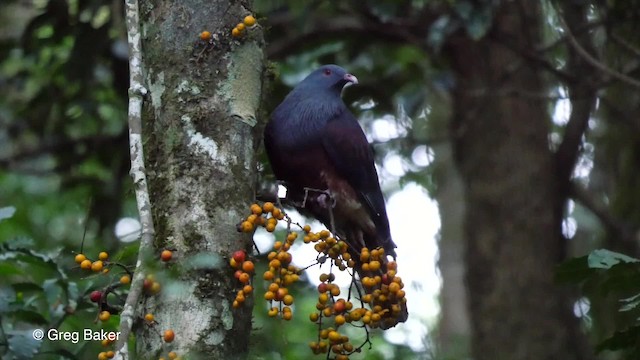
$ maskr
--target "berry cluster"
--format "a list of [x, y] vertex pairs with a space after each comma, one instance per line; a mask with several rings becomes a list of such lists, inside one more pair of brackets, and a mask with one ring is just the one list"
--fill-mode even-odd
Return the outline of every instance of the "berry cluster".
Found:
[[[273, 232], [278, 222], [282, 220], [287, 222], [287, 235], [284, 241], [275, 241], [273, 249], [267, 256], [269, 267], [262, 277], [269, 283], [264, 298], [273, 304], [267, 314], [273, 318], [279, 314], [286, 320], [293, 318], [290, 306], [295, 300], [286, 288], [298, 280], [301, 270], [291, 265], [292, 257], [289, 250], [299, 236], [298, 232], [291, 230], [292, 225], [298, 226], [304, 234], [303, 243], [313, 243], [318, 254], [316, 264], [323, 265], [329, 260], [330, 271], [320, 276], [320, 283], [317, 288], [318, 294], [317, 311], [310, 314], [309, 319], [318, 325], [318, 339], [308, 344], [315, 354], [327, 353], [328, 359], [332, 352], [335, 359], [348, 359], [351, 354], [358, 352], [368, 343], [370, 344], [368, 328], [388, 328], [396, 325], [400, 320], [406, 301], [403, 281], [397, 274], [397, 263], [386, 258], [385, 251], [381, 248], [370, 250], [365, 247], [358, 251], [328, 231], [312, 232], [309, 225], [302, 226], [292, 223], [291, 219], [272, 203], [266, 202], [261, 206], [257, 204], [251, 204], [251, 214], [238, 225], [238, 231], [252, 233], [258, 227], [263, 227], [269, 232]], [[357, 349], [341, 329], [346, 324], [362, 328], [367, 332], [367, 338]], [[333, 268], [351, 273], [353, 280], [346, 298], [341, 298], [341, 288], [333, 283], [335, 279]], [[355, 308], [352, 299], [352, 290], [357, 291], [360, 307]], [[237, 251], [231, 260], [232, 267], [238, 269], [240, 261], [236, 257]], [[237, 278], [244, 274], [242, 270], [236, 270]], [[237, 297], [233, 307], [240, 306]], [[279, 302], [279, 306], [273, 306], [274, 301]], [[245, 253], [241, 252], [243, 262]], [[246, 282], [250, 281], [247, 274]], [[359, 280], [354, 276], [359, 275]]]
[[246, 28], [254, 26], [256, 23], [256, 18], [251, 15], [247, 15], [243, 20], [243, 22], [237, 24], [234, 28], [231, 33], [233, 37], [239, 37], [243, 35]]
[[[110, 320], [113, 315], [117, 315], [121, 310], [119, 305], [115, 305], [109, 302], [109, 294], [116, 293], [117, 289], [130, 284], [133, 274], [128, 266], [109, 259], [109, 254], [103, 251], [98, 254], [97, 260], [91, 261], [86, 255], [81, 252], [75, 255], [75, 262], [84, 270], [88, 270], [105, 275], [115, 268], [121, 268], [123, 271], [119, 278], [113, 278], [108, 285], [101, 289], [92, 291], [89, 295], [89, 300], [97, 304], [98, 309], [98, 313], [96, 321], [106, 322]], [[153, 274], [148, 274], [144, 280], [143, 287], [145, 294], [150, 296], [158, 294], [161, 290], [161, 286]], [[161, 261], [166, 263], [171, 261], [173, 257], [173, 251], [166, 249], [161, 252], [159, 257]], [[107, 351], [103, 351], [98, 354], [98, 359], [109, 359], [115, 357], [115, 353], [112, 349]], [[161, 335], [166, 343], [173, 341], [175, 335], [172, 330], [167, 330]], [[152, 314], [146, 314], [144, 318], [148, 326], [156, 324]], [[168, 352], [169, 359], [180, 359], [175, 352]], [[102, 345], [106, 347], [110, 346], [113, 341], [107, 339], [102, 341]]]
[[236, 308], [240, 307], [245, 301], [245, 296], [249, 294], [254, 290], [250, 283], [251, 277], [255, 270], [255, 266], [253, 262], [249, 260], [246, 260], [246, 254], [243, 250], [239, 250], [234, 252], [230, 262], [231, 267], [235, 269], [234, 277], [243, 285], [242, 289], [238, 290], [237, 294], [232, 306]]

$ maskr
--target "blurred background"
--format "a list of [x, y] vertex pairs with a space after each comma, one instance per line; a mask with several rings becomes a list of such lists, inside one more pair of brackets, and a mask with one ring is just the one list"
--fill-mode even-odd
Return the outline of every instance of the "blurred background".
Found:
[[[252, 10], [266, 34], [266, 52], [275, 78], [263, 107], [267, 115], [304, 76], [321, 64], [337, 63], [359, 78], [359, 84], [345, 89], [344, 98], [359, 119], [373, 147], [398, 253], [399, 270], [407, 286], [411, 320], [387, 332], [373, 332], [373, 349], [360, 359], [489, 359], [504, 346], [504, 358], [573, 358], [638, 358], [640, 272], [632, 260], [639, 256], [640, 184], [640, 1], [539, 1], [405, 0], [321, 1], [275, 0], [254, 2]], [[73, 255], [84, 239], [84, 251], [118, 253], [124, 261], [135, 256], [136, 243], [122, 241], [124, 235], [137, 232], [135, 199], [130, 181], [127, 117], [128, 59], [122, 0], [3, 0], [0, 4], [0, 251], [0, 355], [7, 349], [7, 336], [31, 324], [75, 329], [90, 323], [95, 315], [84, 294], [99, 282], [74, 273]], [[257, 300], [251, 354], [260, 359], [295, 359], [309, 356], [307, 343], [317, 329], [303, 315], [285, 326], [276, 321], [266, 321], [266, 308]], [[51, 357], [83, 358], [84, 354], [95, 354], [99, 344], [44, 344]], [[313, 268], [296, 290], [297, 306], [314, 307], [319, 270]], [[275, 182], [261, 148], [260, 185], [265, 189]], [[307, 266], [315, 256], [304, 245], [293, 250], [296, 265]], [[257, 232], [255, 242], [263, 254], [274, 241], [271, 234]], [[602, 253], [598, 264], [591, 251], [602, 247], [618, 253]], [[25, 336], [18, 345], [33, 346]], [[74, 314], [64, 311], [73, 304]]]

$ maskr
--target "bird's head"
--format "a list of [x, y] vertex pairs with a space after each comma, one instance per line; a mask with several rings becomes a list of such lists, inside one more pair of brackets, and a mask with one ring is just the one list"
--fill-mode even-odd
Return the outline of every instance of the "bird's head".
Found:
[[314, 71], [303, 80], [300, 85], [308, 89], [312, 89], [318, 91], [328, 90], [339, 94], [345, 85], [350, 84], [357, 84], [358, 82], [357, 78], [353, 75], [346, 72], [346, 70], [339, 66], [335, 65], [324, 65]]

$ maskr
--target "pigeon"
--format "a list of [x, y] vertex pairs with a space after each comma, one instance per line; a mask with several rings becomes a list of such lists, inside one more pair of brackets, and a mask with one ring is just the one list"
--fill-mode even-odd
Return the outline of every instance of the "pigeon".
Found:
[[[275, 176], [287, 189], [286, 201], [296, 207], [302, 214], [316, 218], [341, 239], [348, 243], [350, 255], [356, 262], [356, 271], [363, 277], [360, 261], [360, 252], [363, 247], [370, 249], [383, 248], [386, 255], [396, 257], [396, 246], [391, 237], [385, 203], [374, 162], [374, 153], [360, 125], [341, 98], [341, 93], [346, 84], [358, 84], [357, 78], [338, 65], [324, 65], [312, 72], [289, 93], [273, 112], [264, 130], [264, 146]], [[384, 256], [381, 273], [386, 270], [386, 256]], [[407, 320], [405, 306], [401, 321]]]

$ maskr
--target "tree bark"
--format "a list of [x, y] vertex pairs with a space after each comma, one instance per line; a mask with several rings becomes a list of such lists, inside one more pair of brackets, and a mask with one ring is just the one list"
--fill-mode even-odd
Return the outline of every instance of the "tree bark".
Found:
[[522, 57], [501, 45], [496, 39], [506, 39], [530, 50], [539, 44], [541, 13], [538, 2], [505, 2], [495, 12], [494, 24], [488, 35], [477, 41], [461, 34], [450, 40], [446, 49], [455, 73], [453, 132], [455, 155], [465, 188], [466, 281], [472, 325], [472, 351], [474, 359], [589, 359], [577, 321], [572, 312], [572, 302], [566, 290], [554, 284], [554, 268], [564, 255], [564, 242], [561, 233], [562, 214], [556, 205], [562, 198], [556, 179], [554, 159], [547, 140], [550, 120], [544, 100], [504, 95], [504, 89], [522, 90], [543, 95], [546, 89], [539, 69], [523, 61]]
[[[135, 333], [138, 358], [164, 357], [169, 350], [190, 358], [225, 359], [244, 358], [248, 350], [252, 302], [250, 298], [240, 309], [231, 309], [238, 285], [228, 264], [231, 252], [240, 249], [249, 249], [250, 239], [236, 231], [236, 225], [246, 213], [254, 197], [256, 168], [254, 156], [260, 134], [255, 128], [260, 104], [264, 66], [262, 30], [259, 25], [246, 30], [244, 37], [232, 38], [230, 30], [249, 13], [249, 1], [221, 1], [187, 0], [179, 2], [142, 0], [140, 4], [146, 84], [150, 92], [143, 123], [150, 194], [156, 232], [155, 243], [157, 253], [149, 255], [149, 266], [156, 269], [156, 280], [163, 286], [160, 294], [144, 298], [138, 309], [141, 317], [146, 313], [153, 313], [158, 324], [137, 326]], [[160, 263], [158, 255], [163, 248], [174, 249], [174, 259], [167, 265]], [[175, 341], [163, 344], [161, 333], [168, 329], [175, 331]], [[211, 42], [200, 40], [199, 35], [204, 29], [214, 34]]]

